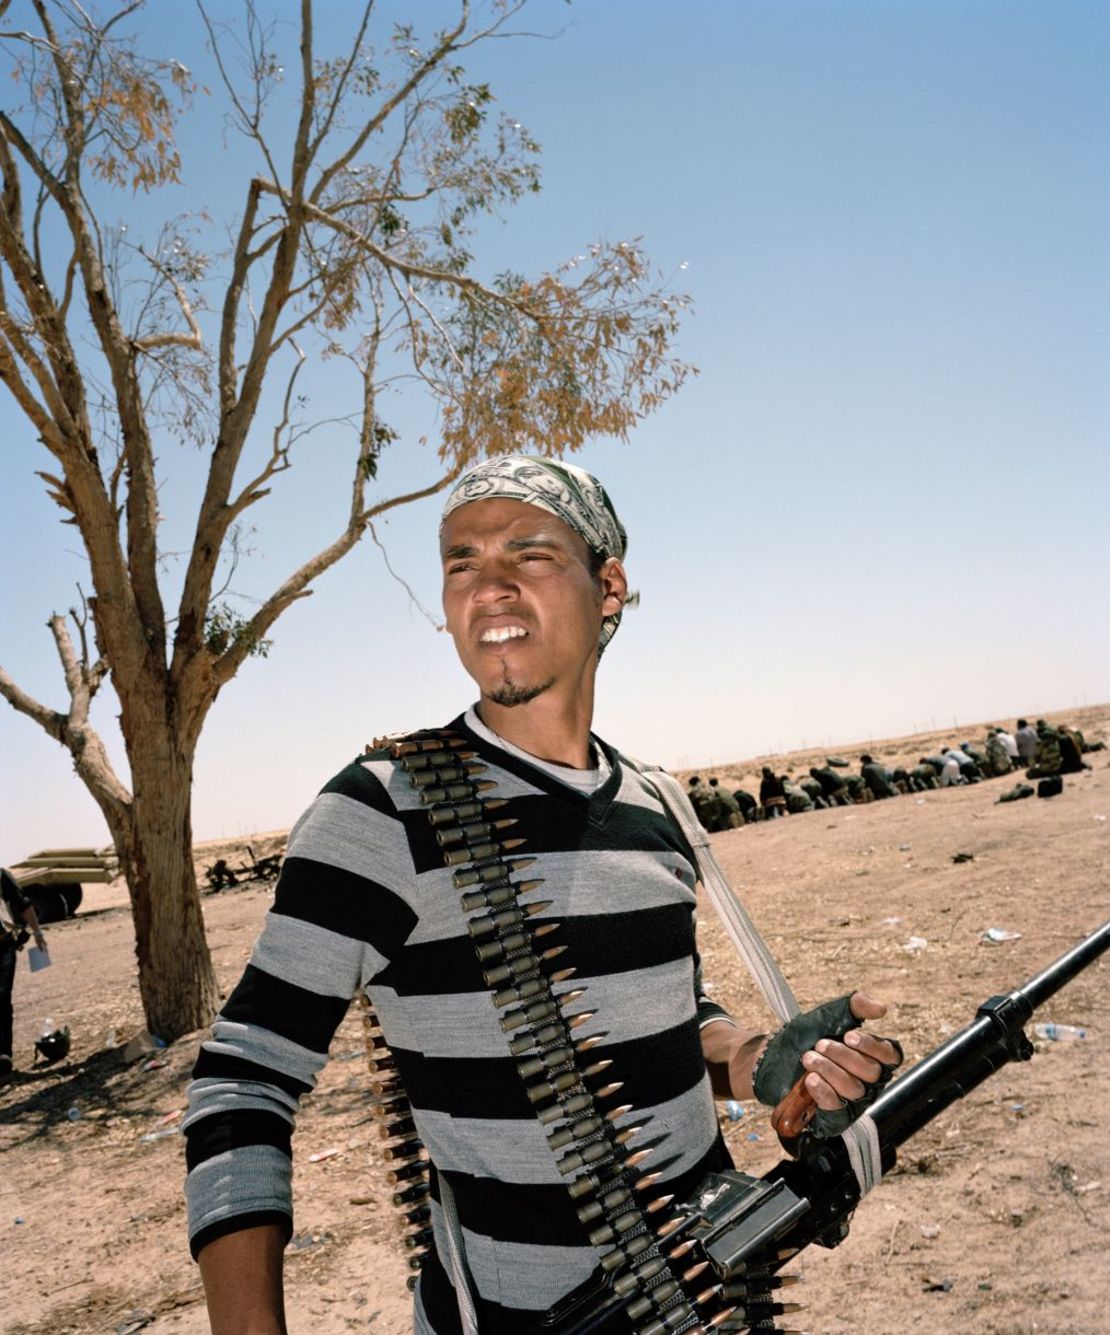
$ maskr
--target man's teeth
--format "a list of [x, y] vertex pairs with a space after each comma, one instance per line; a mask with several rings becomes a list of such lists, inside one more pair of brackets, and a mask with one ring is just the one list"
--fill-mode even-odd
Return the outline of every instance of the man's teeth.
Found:
[[486, 643], [502, 643], [514, 638], [521, 638], [526, 636], [527, 632], [523, 627], [515, 626], [492, 627], [482, 632], [479, 642]]

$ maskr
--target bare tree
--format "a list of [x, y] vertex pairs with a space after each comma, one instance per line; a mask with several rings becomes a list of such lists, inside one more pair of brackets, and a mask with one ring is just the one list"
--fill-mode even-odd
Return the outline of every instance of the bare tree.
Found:
[[[311, 0], [300, 0], [298, 53], [287, 76], [275, 47], [280, 33], [251, 2], [234, 31], [198, 3], [216, 73], [212, 83], [243, 143], [245, 189], [221, 251], [214, 220], [167, 218], [145, 242], [105, 219], [122, 193], [168, 194], [182, 170], [174, 131], [192, 106], [193, 75], [175, 60], [152, 58], [134, 27], [142, 3], [126, 3], [99, 17], [78, 0], [0, 0], [0, 41], [25, 104], [0, 115], [0, 377], [51, 458], [39, 476], [82, 540], [91, 588], [85, 608], [49, 619], [69, 698], [62, 710], [38, 702], [0, 669], [0, 694], [67, 748], [108, 823], [131, 894], [142, 1001], [151, 1030], [169, 1038], [208, 1022], [217, 1001], [191, 858], [190, 790], [196, 746], [213, 701], [250, 655], [264, 652], [274, 621], [357, 543], [377, 515], [443, 489], [477, 457], [527, 448], [558, 456], [597, 432], [621, 437], [675, 389], [688, 371], [670, 352], [684, 301], [661, 288], [636, 244], [602, 245], [535, 279], [507, 273], [482, 281], [468, 248], [479, 219], [538, 189], [537, 146], [520, 124], [494, 113], [490, 88], [468, 80], [460, 61], [471, 46], [507, 35], [525, 0], [502, 0], [479, 16], [462, 0], [450, 25], [423, 42], [408, 25], [374, 35], [373, 0], [352, 17], [352, 39], [338, 58], [316, 54]], [[239, 616], [222, 596], [219, 573], [237, 553], [241, 517], [268, 494], [305, 430], [301, 380], [324, 357], [346, 358], [359, 377], [348, 515], [332, 541], [293, 570], [250, 615]], [[382, 388], [406, 384], [435, 398], [441, 433], [426, 487], [373, 500], [382, 452], [397, 436], [377, 411]], [[191, 546], [169, 610], [159, 523], [157, 448], [172, 432], [203, 447], [207, 470]], [[105, 681], [115, 691], [129, 775], [117, 776], [89, 719], [90, 702]], [[296, 124], [286, 135], [270, 127], [291, 104]], [[262, 455], [246, 447], [264, 429]]]

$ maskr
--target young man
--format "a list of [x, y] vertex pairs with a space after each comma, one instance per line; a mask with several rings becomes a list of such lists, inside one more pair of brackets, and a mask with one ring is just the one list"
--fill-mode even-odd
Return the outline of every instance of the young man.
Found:
[[0, 1080], [7, 1079], [13, 1068], [13, 1018], [12, 995], [17, 955], [31, 933], [39, 949], [45, 950], [45, 939], [34, 908], [14, 877], [6, 868], [0, 868]]
[[[190, 1225], [216, 1335], [282, 1333], [281, 1254], [291, 1232], [289, 1136], [297, 1098], [312, 1085], [350, 997], [364, 988], [378, 1016], [432, 1168], [431, 1241], [415, 1296], [417, 1332], [524, 1332], [555, 1302], [590, 1276], [600, 1259], [550, 1146], [490, 996], [450, 869], [445, 867], [418, 790], [384, 749], [359, 759], [329, 784], [293, 832], [273, 907], [243, 980], [228, 1001], [198, 1062], [188, 1118]], [[597, 479], [570, 465], [512, 456], [488, 461], [464, 477], [446, 502], [441, 534], [445, 618], [461, 661], [479, 689], [480, 702], [448, 727], [480, 764], [506, 822], [505, 857], [527, 853], [542, 901], [518, 884], [521, 902], [538, 904], [527, 930], [566, 948], [551, 969], [572, 963], [583, 1000], [562, 999], [592, 1063], [606, 1063], [605, 1075], [583, 1076], [619, 1128], [642, 1125], [653, 1156], [627, 1180], [657, 1169], [651, 1192], [682, 1199], [708, 1172], [728, 1165], [711, 1096], [749, 1098], [766, 1037], [736, 1024], [704, 994], [694, 941], [696, 860], [648, 781], [591, 732], [597, 660], [619, 624], [627, 596], [624, 531]], [[782, 1067], [770, 1102], [804, 1070], [817, 1106], [835, 1118], [847, 1100], [866, 1100], [899, 1059], [893, 1044], [861, 1031], [851, 1019], [831, 1038]], [[882, 1016], [884, 1005], [856, 992], [850, 1002], [855, 1021]], [[768, 1055], [754, 1081], [766, 1097], [777, 1058]]]

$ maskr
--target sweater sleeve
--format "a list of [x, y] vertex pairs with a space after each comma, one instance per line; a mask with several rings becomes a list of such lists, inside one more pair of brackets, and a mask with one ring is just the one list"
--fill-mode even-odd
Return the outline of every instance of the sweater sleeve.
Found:
[[291, 1136], [300, 1096], [314, 1088], [332, 1039], [353, 997], [395, 956], [417, 921], [405, 895], [405, 874], [412, 866], [404, 829], [381, 783], [358, 764], [349, 767], [321, 793], [293, 830], [272, 906], [243, 975], [202, 1045], [188, 1092], [186, 1192], [192, 1255], [221, 1235], [265, 1223], [277, 1223], [292, 1235]]

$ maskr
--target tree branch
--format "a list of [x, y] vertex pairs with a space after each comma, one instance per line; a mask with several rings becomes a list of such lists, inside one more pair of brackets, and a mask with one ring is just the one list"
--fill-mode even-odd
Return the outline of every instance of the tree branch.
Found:
[[[306, 218], [330, 228], [348, 239], [384, 266], [403, 274], [408, 278], [419, 278], [449, 286], [479, 296], [503, 308], [510, 308], [537, 319], [539, 314], [531, 310], [527, 303], [490, 288], [464, 274], [444, 269], [439, 269], [402, 259], [379, 246], [364, 233], [326, 210], [306, 201], [301, 206]], [[260, 179], [256, 182], [262, 191], [284, 199], [287, 193], [275, 182]]]
[[0, 666], [0, 694], [19, 712], [34, 720], [52, 737], [60, 743], [65, 743], [66, 715], [51, 709], [37, 701], [20, 689], [5, 670]]
[[249, 506], [267, 495], [269, 490], [265, 485], [275, 474], [289, 467], [289, 443], [282, 444], [281, 437], [290, 424], [290, 411], [295, 383], [308, 358], [291, 338], [289, 339], [297, 355], [297, 361], [288, 379], [283, 399], [281, 418], [274, 428], [271, 457], [259, 474], [242, 488], [238, 497], [228, 505], [229, 516], [233, 519]]
[[169, 271], [140, 245], [139, 252], [163, 277], [172, 287], [182, 313], [189, 327], [190, 333], [172, 332], [150, 335], [133, 339], [132, 346], [143, 351], [166, 347], [185, 347], [203, 351], [203, 339], [202, 332], [184, 290]]
[[213, 665], [214, 676], [220, 685], [231, 679], [251, 652], [251, 648], [261, 640], [280, 615], [294, 602], [311, 594], [310, 584], [349, 552], [356, 544], [372, 519], [394, 508], [438, 494], [454, 482], [463, 469], [461, 465], [454, 468], [429, 486], [389, 499], [362, 511], [333, 543], [308, 560], [283, 583], [262, 605], [248, 623], [244, 634]]
[[383, 104], [375, 115], [370, 118], [345, 151], [322, 171], [307, 200], [317, 206], [334, 178], [352, 162], [372, 135], [383, 125], [396, 108], [408, 98], [412, 91], [438, 67], [453, 48], [457, 39], [465, 29], [469, 19], [469, 0], [463, 0], [458, 25], [443, 36], [438, 47]]
[[92, 693], [82, 666], [78, 660], [62, 616], [53, 615], [49, 623], [59, 653], [71, 698], [70, 710], [65, 714], [48, 708], [22, 690], [0, 666], [0, 694], [19, 712], [34, 720], [53, 738], [70, 751], [79, 776], [87, 785], [108, 818], [110, 812], [117, 822], [129, 819], [131, 795], [116, 775], [100, 738], [87, 722], [88, 704]]

